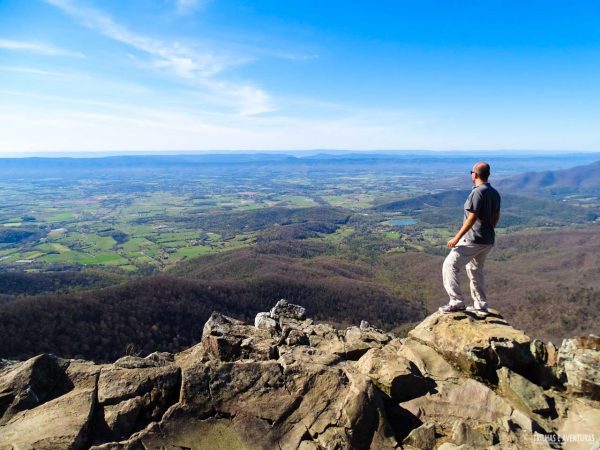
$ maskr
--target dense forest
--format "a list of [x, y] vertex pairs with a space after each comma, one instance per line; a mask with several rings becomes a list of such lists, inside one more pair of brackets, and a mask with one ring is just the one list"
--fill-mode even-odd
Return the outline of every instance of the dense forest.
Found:
[[258, 312], [268, 310], [282, 297], [306, 307], [310, 317], [343, 325], [357, 324], [364, 320], [387, 329], [423, 318], [425, 314], [423, 306], [394, 295], [376, 283], [353, 278], [352, 267], [339, 268], [335, 273], [312, 277], [319, 269], [300, 273], [284, 261], [271, 261], [271, 266], [261, 276], [242, 280], [197, 280], [161, 275], [126, 283], [117, 287], [76, 294], [49, 294], [17, 299], [0, 305], [0, 358], [24, 358], [43, 352], [55, 353], [65, 357], [92, 359], [98, 361], [110, 361], [126, 353], [145, 354], [155, 351], [179, 351], [199, 341], [203, 325], [213, 311], [219, 311], [250, 322]]
[[[352, 260], [334, 253], [334, 248], [310, 241], [267, 241], [254, 247], [190, 259], [164, 274], [128, 281], [116, 286], [77, 291], [71, 286], [65, 291], [24, 296], [33, 288], [41, 289], [28, 282], [28, 276], [13, 277], [12, 292], [23, 290], [19, 295], [6, 296], [0, 307], [0, 358], [23, 358], [44, 352], [108, 362], [126, 353], [145, 354], [155, 351], [177, 351], [198, 342], [203, 324], [214, 310], [251, 322], [256, 313], [267, 310], [280, 298], [304, 305], [310, 317], [344, 326], [365, 320], [387, 330], [403, 330], [409, 324], [419, 321], [446, 301], [441, 282], [440, 270], [443, 256], [413, 252], [384, 254], [374, 259], [362, 254]], [[500, 237], [487, 267], [491, 306], [498, 309], [511, 323], [535, 337], [552, 340], [559, 345], [563, 337], [600, 331], [600, 281], [597, 277], [597, 268], [600, 264], [600, 235], [594, 230], [568, 229], [570, 231], [526, 232]], [[81, 280], [87, 289], [95, 278], [83, 272], [72, 279]], [[56, 282], [57, 289], [64, 289], [66, 285]]]

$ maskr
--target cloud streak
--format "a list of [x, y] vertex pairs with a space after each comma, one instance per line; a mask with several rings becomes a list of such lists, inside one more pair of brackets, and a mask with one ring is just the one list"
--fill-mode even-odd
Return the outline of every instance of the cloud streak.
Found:
[[81, 58], [86, 56], [81, 53], [59, 48], [47, 43], [28, 42], [5, 39], [0, 39], [0, 49], [16, 51], [21, 51], [43, 55], [48, 56], [55, 56], [76, 57]]
[[206, 2], [205, 0], [175, 0], [177, 14], [183, 15], [187, 15], [192, 13], [196, 11], [202, 7]]
[[[111, 39], [122, 43], [148, 55], [152, 58], [150, 66], [161, 71], [166, 71], [183, 80], [194, 82], [196, 86], [211, 90], [217, 95], [229, 98], [231, 102], [237, 104], [238, 114], [258, 114], [273, 110], [270, 95], [260, 88], [246, 83], [242, 85], [215, 80], [216, 76], [233, 67], [249, 62], [251, 58], [228, 55], [224, 52], [204, 51], [189, 47], [177, 42], [166, 43], [158, 39], [133, 32], [115, 21], [112, 17], [94, 7], [77, 4], [70, 0], [44, 0], [49, 4], [58, 8], [84, 26]], [[196, 2], [186, 2], [187, 7], [196, 6]]]

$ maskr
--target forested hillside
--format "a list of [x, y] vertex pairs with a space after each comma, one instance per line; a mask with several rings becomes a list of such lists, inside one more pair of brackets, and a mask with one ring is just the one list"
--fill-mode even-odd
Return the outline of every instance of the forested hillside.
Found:
[[540, 192], [547, 193], [579, 193], [584, 192], [593, 193], [597, 193], [600, 188], [600, 178], [598, 174], [600, 170], [600, 161], [594, 163], [561, 170], [534, 172], [527, 172], [501, 181], [499, 186], [505, 189], [517, 192], [518, 191]]
[[[447, 301], [441, 282], [441, 267], [443, 256], [413, 252], [404, 253], [392, 252], [373, 258], [358, 255], [352, 261], [333, 252], [333, 247], [306, 241], [276, 241], [249, 248], [191, 259], [171, 270], [168, 274], [135, 280], [115, 287], [71, 293], [53, 293], [19, 298], [12, 296], [0, 306], [0, 358], [23, 358], [43, 352], [106, 361], [127, 353], [146, 354], [155, 351], [177, 351], [199, 341], [202, 324], [215, 309], [251, 322], [256, 313], [269, 308], [273, 301], [282, 298], [304, 305], [314, 319], [345, 325], [359, 324], [362, 319], [387, 330], [400, 330], [424, 317]], [[600, 279], [596, 276], [600, 263], [600, 232], [567, 228], [559, 231], [526, 232], [500, 237], [487, 267], [490, 304], [533, 337], [558, 341], [567, 336], [600, 332]]]

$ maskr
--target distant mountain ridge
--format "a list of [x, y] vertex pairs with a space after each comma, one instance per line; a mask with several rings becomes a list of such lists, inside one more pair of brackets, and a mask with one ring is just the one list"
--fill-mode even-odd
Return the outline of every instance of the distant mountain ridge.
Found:
[[562, 170], [535, 172], [529, 172], [522, 174], [497, 182], [498, 187], [506, 190], [519, 191], [545, 191], [549, 190], [560, 191], [590, 191], [600, 189], [600, 161], [588, 165], [584, 165]]
[[[583, 223], [592, 222], [598, 218], [598, 213], [581, 207], [568, 205], [548, 198], [531, 198], [511, 193], [511, 189], [504, 186], [499, 189], [502, 196], [502, 216], [499, 227], [503, 228], [511, 226], [561, 226], [573, 223]], [[470, 191], [466, 190], [450, 190], [432, 194], [427, 194], [407, 199], [377, 205], [374, 209], [375, 211], [392, 213], [399, 212], [413, 216], [421, 222], [436, 225], [459, 223], [462, 219], [461, 209]]]

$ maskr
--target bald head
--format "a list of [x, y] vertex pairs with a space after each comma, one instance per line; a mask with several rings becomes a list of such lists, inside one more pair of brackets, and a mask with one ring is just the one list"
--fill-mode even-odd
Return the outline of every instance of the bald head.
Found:
[[477, 162], [473, 167], [472, 171], [476, 173], [482, 181], [486, 182], [488, 179], [490, 175], [490, 166], [488, 163], [484, 162]]

